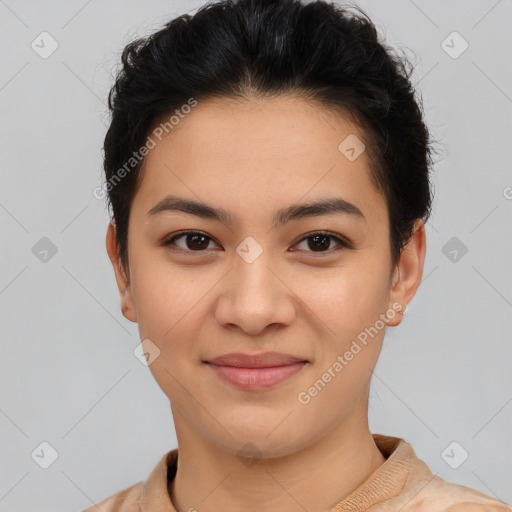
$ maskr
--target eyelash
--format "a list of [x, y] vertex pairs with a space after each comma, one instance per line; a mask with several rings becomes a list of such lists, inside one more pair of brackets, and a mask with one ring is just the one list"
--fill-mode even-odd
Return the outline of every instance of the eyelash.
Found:
[[[302, 243], [304, 241], [319, 235], [328, 237], [335, 240], [339, 244], [338, 248], [318, 252], [305, 250], [305, 252], [309, 252], [316, 257], [321, 257], [324, 255], [329, 255], [343, 248], [348, 249], [352, 248], [352, 245], [347, 241], [341, 238], [337, 235], [328, 231], [314, 231], [316, 232], [309, 233], [298, 241], [295, 245]], [[194, 251], [181, 248], [174, 248], [170, 246], [175, 242], [175, 240], [187, 235], [201, 235], [212, 241], [215, 240], [204, 233], [199, 231], [182, 231], [163, 241], [161, 245], [166, 247], [173, 252], [192, 253], [204, 253], [209, 251], [207, 250], [202, 250]]]

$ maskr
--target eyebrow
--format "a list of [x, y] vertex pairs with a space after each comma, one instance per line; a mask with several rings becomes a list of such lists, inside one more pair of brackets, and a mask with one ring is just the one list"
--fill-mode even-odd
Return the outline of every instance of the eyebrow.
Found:
[[[364, 214], [357, 206], [341, 198], [335, 197], [333, 198], [326, 198], [308, 203], [293, 205], [279, 210], [274, 214], [273, 222], [275, 227], [305, 217], [311, 217], [327, 215], [343, 214], [352, 216], [366, 221]], [[233, 216], [225, 209], [211, 206], [191, 199], [181, 198], [176, 196], [168, 195], [147, 212], [147, 216], [153, 216], [162, 212], [175, 211], [186, 213], [207, 219], [215, 220], [225, 224], [233, 224]]]

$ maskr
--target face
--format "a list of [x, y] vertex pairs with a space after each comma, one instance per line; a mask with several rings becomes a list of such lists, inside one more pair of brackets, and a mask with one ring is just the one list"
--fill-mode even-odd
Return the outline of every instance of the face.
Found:
[[[345, 137], [365, 138], [358, 128], [340, 115], [300, 98], [283, 97], [236, 102], [228, 98], [201, 102], [146, 156], [142, 182], [132, 203], [128, 234], [129, 269], [124, 276], [119, 269], [110, 225], [110, 255], [115, 267], [125, 316], [136, 323], [150, 356], [150, 371], [170, 401], [177, 432], [193, 432], [229, 453], [236, 453], [250, 441], [267, 458], [285, 455], [312, 444], [337, 426], [354, 425], [366, 418], [369, 381], [380, 351], [386, 325], [395, 325], [406, 298], [393, 288], [388, 215], [384, 197], [372, 186], [366, 151], [354, 160], [338, 149]], [[275, 359], [273, 371], [268, 360], [251, 360], [266, 368], [248, 368], [248, 361], [232, 358], [215, 365], [210, 361], [229, 354], [259, 355], [273, 351], [290, 356], [288, 360]], [[193, 214], [167, 200], [170, 195], [224, 212], [224, 216]], [[345, 208], [297, 210], [302, 205], [333, 200]]]

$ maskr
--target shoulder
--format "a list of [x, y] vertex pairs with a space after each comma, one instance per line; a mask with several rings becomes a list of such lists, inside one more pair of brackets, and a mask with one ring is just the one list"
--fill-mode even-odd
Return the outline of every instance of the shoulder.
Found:
[[82, 511], [83, 512], [98, 512], [99, 509], [103, 512], [140, 512], [139, 503], [139, 499], [143, 482], [140, 482], [125, 489]]
[[410, 501], [409, 506], [404, 507], [404, 512], [512, 512], [512, 507], [505, 503], [480, 492], [474, 489], [464, 486], [448, 482], [436, 476]]
[[167, 486], [168, 478], [176, 473], [177, 465], [178, 450], [174, 449], [162, 455], [146, 480], [132, 485], [94, 505], [80, 512], [141, 512], [142, 507], [146, 510], [154, 512], [157, 510], [174, 510], [167, 494]]

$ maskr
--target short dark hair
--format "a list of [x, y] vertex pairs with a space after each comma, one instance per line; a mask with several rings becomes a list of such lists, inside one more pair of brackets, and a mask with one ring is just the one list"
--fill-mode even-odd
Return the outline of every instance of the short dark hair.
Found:
[[[433, 147], [424, 119], [421, 98], [416, 98], [410, 79], [413, 67], [406, 57], [398, 57], [391, 48], [380, 42], [376, 27], [361, 8], [353, 5], [343, 7], [320, 0], [304, 3], [299, 0], [223, 0], [204, 4], [194, 15], [184, 14], [171, 20], [151, 35], [133, 40], [122, 50], [122, 65], [107, 99], [112, 119], [104, 140], [104, 168], [108, 189], [108, 201], [115, 224], [121, 264], [128, 266], [127, 237], [131, 203], [140, 183], [143, 160], [133, 161], [133, 152], [143, 146], [152, 128], [165, 116], [190, 103], [216, 97], [245, 99], [251, 96], [295, 94], [344, 113], [362, 129], [374, 186], [385, 196], [390, 220], [390, 243], [393, 266], [397, 263], [404, 245], [409, 241], [416, 219], [429, 220], [432, 204], [430, 175]], [[133, 169], [126, 169], [126, 163], [131, 159]]]

